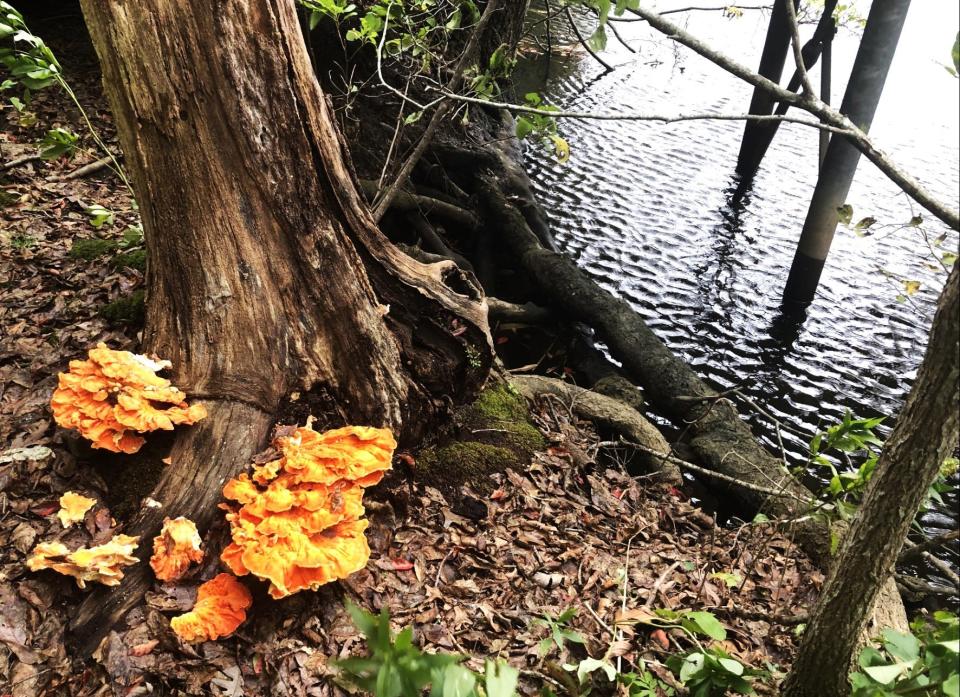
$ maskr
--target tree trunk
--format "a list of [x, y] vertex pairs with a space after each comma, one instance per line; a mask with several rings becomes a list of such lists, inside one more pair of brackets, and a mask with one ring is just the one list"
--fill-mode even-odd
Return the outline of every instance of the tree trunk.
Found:
[[[486, 377], [493, 358], [482, 291], [452, 263], [424, 265], [403, 254], [380, 234], [358, 193], [344, 145], [309, 62], [292, 0], [224, 0], [215, 7], [167, 0], [82, 0], [84, 15], [100, 59], [105, 84], [142, 215], [148, 256], [145, 350], [173, 361], [175, 382], [193, 398], [204, 400], [211, 416], [175, 440], [170, 465], [153, 496], [162, 508], [145, 510], [125, 531], [141, 537], [141, 552], [149, 555], [150, 539], [163, 516], [187, 515], [203, 526], [212, 520], [223, 480], [243, 468], [264, 443], [278, 406], [289, 391], [311, 392], [313, 402], [327, 406], [326, 421], [391, 427], [404, 441], [413, 442], [452, 405], [473, 396]], [[129, 571], [121, 589], [90, 595], [72, 624], [83, 648], [89, 651], [125, 612], [135, 605], [150, 582], [143, 563]]]
[[[839, 222], [838, 209], [845, 204], [860, 161], [861, 151], [848, 138], [831, 138], [820, 171], [784, 290], [784, 303], [788, 306], [805, 306], [814, 299], [821, 275]], [[845, 92], [840, 111], [862, 130], [868, 132], [874, 118], [910, 5], [910, 0], [877, 0], [871, 4], [867, 22]]]
[[[757, 73], [779, 84], [790, 47], [791, 33], [787, 8], [781, 0], [775, 0]], [[736, 168], [745, 185], [753, 180], [766, 149], [761, 143], [767, 138], [765, 133], [772, 124], [758, 121], [746, 121]], [[764, 115], [771, 115], [776, 101], [774, 97], [759, 87], [755, 87], [749, 108], [749, 114]], [[799, 7], [799, 2], [795, 2], [795, 7]]]
[[960, 420], [958, 353], [960, 349], [960, 266], [955, 266], [942, 293], [932, 327], [929, 345], [915, 383], [890, 437], [886, 443], [858, 514], [843, 544], [840, 555], [806, 631], [798, 654], [784, 687], [784, 697], [838, 697], [849, 693], [848, 675], [862, 628], [881, 585], [891, 574], [909, 528], [944, 459], [957, 448]]

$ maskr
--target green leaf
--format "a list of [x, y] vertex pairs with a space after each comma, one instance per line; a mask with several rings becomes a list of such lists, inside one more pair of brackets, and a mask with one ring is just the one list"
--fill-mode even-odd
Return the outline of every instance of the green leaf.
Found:
[[603, 51], [607, 45], [607, 35], [603, 25], [601, 23], [595, 30], [587, 40], [586, 43], [593, 51], [598, 52]]
[[734, 573], [722, 572], [715, 572], [710, 576], [723, 582], [727, 587], [732, 588], [738, 587], [743, 581], [742, 577]]
[[959, 31], [956, 38], [951, 51], [951, 56], [953, 64], [954, 69], [956, 73], [960, 73], [960, 33]]
[[528, 119], [524, 117], [519, 117], [516, 121], [516, 135], [518, 139], [522, 140], [529, 136], [535, 129], [534, 124]]
[[93, 227], [98, 229], [105, 225], [112, 225], [114, 221], [114, 216], [113, 212], [98, 204], [94, 204], [83, 208], [89, 217], [89, 222]]
[[885, 685], [891, 684], [902, 675], [906, 673], [914, 665], [915, 661], [906, 663], [902, 663], [874, 666], [868, 666], [863, 668], [863, 672], [878, 683]]
[[706, 661], [705, 657], [702, 653], [696, 652], [690, 654], [682, 659], [682, 666], [679, 675], [680, 681], [685, 684], [704, 670]]
[[950, 677], [945, 680], [941, 687], [943, 692], [946, 697], [960, 697], [960, 674], [954, 672]]
[[473, 673], [463, 666], [456, 664], [450, 664], [444, 669], [443, 676], [443, 686], [442, 697], [469, 697], [474, 694], [476, 679]]
[[565, 664], [564, 668], [571, 670], [576, 669], [577, 678], [580, 684], [584, 684], [588, 675], [598, 670], [602, 670], [605, 674], [608, 680], [612, 682], [616, 680], [617, 671], [614, 665], [608, 661], [592, 658], [588, 658], [581, 661], [576, 666], [569, 664]]
[[514, 697], [519, 677], [519, 671], [506, 663], [499, 661], [495, 662], [489, 659], [485, 660], [484, 680], [484, 690], [487, 697]]
[[40, 143], [40, 157], [46, 160], [55, 159], [64, 155], [72, 156], [75, 152], [79, 136], [67, 130], [60, 128], [55, 128], [48, 131], [43, 139]]
[[742, 676], [744, 672], [744, 667], [740, 662], [730, 658], [719, 658], [718, 661], [721, 666], [728, 672], [736, 676]]
[[891, 655], [903, 661], [909, 661], [917, 659], [920, 655], [920, 641], [912, 634], [899, 632], [888, 628], [883, 630], [882, 634], [884, 647]]
[[837, 208], [837, 213], [840, 222], [845, 225], [849, 225], [852, 220], [854, 211], [852, 206], [848, 204], [845, 204]]
[[689, 620], [695, 625], [694, 630], [720, 642], [726, 639], [727, 634], [725, 629], [712, 613], [701, 611], [693, 611], [685, 613], [684, 620]]

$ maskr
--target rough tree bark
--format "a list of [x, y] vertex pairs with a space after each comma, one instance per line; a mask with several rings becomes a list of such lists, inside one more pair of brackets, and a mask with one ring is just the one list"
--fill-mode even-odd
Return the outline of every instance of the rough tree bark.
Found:
[[804, 634], [800, 649], [784, 687], [784, 697], [838, 697], [849, 694], [848, 675], [861, 631], [881, 584], [890, 577], [910, 526], [945, 457], [956, 449], [960, 432], [960, 399], [958, 357], [960, 350], [960, 267], [955, 266], [939, 301], [927, 351], [908, 399], [886, 444], [856, 518], [844, 542], [838, 560]]
[[[173, 361], [175, 382], [193, 398], [205, 401], [210, 417], [178, 435], [162, 480], [152, 495], [162, 506], [145, 509], [124, 531], [139, 536], [144, 555], [163, 516], [186, 515], [205, 528], [215, 514], [223, 480], [245, 466], [264, 443], [280, 401], [292, 390], [309, 391], [329, 407], [329, 420], [391, 427], [407, 442], [416, 440], [449, 406], [473, 396], [489, 372], [492, 356], [482, 291], [451, 262], [424, 265], [403, 254], [380, 234], [357, 191], [345, 147], [309, 62], [292, 0], [225, 0], [214, 6], [165, 0], [82, 0], [84, 15], [101, 62], [105, 84], [142, 214], [148, 256], [147, 309], [144, 349]], [[71, 625], [81, 648], [89, 652], [150, 585], [146, 565], [133, 566], [121, 588], [89, 595]]]

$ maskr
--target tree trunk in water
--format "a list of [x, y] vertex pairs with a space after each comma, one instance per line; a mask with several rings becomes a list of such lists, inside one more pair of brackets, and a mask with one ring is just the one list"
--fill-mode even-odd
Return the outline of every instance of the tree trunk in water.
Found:
[[[824, 158], [784, 290], [784, 302], [787, 307], [805, 306], [814, 298], [839, 220], [838, 209], [845, 204], [858, 167], [861, 153], [847, 138], [832, 138]], [[862, 130], [868, 132], [874, 118], [910, 5], [910, 0], [877, 0], [871, 4], [867, 22], [845, 92], [840, 111]]]
[[942, 293], [932, 327], [929, 345], [915, 383], [890, 437], [886, 443], [862, 504], [804, 635], [799, 653], [784, 687], [784, 697], [838, 697], [849, 693], [848, 675], [861, 630], [881, 585], [891, 574], [909, 528], [944, 459], [955, 450], [960, 432], [960, 399], [958, 395], [960, 336], [960, 266], [955, 266]]
[[[758, 70], [759, 74], [779, 84], [790, 46], [791, 34], [788, 11], [782, 0], [775, 0]], [[741, 176], [744, 185], [749, 184], [754, 178], [766, 149], [762, 144], [766, 137], [765, 133], [772, 124], [758, 121], [746, 121], [736, 168], [736, 172]], [[749, 114], [768, 115], [772, 113], [776, 99], [763, 89], [755, 87], [749, 108]], [[799, 7], [799, 2], [795, 0], [795, 7]]]
[[[310, 64], [292, 0], [224, 0], [215, 9], [167, 0], [82, 0], [84, 14], [102, 66], [106, 88], [142, 214], [148, 255], [147, 310], [144, 349], [174, 362], [174, 380], [190, 397], [205, 400], [210, 417], [177, 436], [169, 467], [153, 496], [162, 507], [143, 511], [124, 531], [141, 537], [141, 553], [148, 556], [151, 538], [164, 516], [186, 515], [202, 526], [212, 521], [223, 480], [243, 468], [263, 445], [279, 403], [291, 390], [312, 391], [329, 408], [328, 421], [391, 427], [405, 442], [415, 441], [449, 406], [472, 397], [487, 376], [492, 356], [482, 291], [452, 263], [420, 264], [396, 249], [379, 233], [357, 191], [344, 146]], [[90, 594], [72, 624], [83, 649], [90, 651], [125, 612], [136, 605], [150, 581], [145, 563], [132, 567], [120, 589]]]

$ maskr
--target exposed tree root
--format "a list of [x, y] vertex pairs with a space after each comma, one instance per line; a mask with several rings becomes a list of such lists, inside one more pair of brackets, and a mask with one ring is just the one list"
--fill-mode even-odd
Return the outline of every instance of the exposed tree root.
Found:
[[573, 412], [602, 426], [613, 430], [643, 447], [642, 464], [653, 472], [658, 472], [660, 481], [678, 485], [682, 480], [679, 469], [669, 458], [670, 447], [657, 428], [632, 407], [615, 399], [556, 379], [539, 376], [511, 376], [510, 383], [527, 398], [531, 399], [540, 394], [552, 394], [561, 398]]
[[488, 296], [487, 301], [489, 312], [489, 317], [491, 321], [509, 322], [532, 325], [557, 323], [557, 315], [549, 309], [530, 303], [519, 305]]

